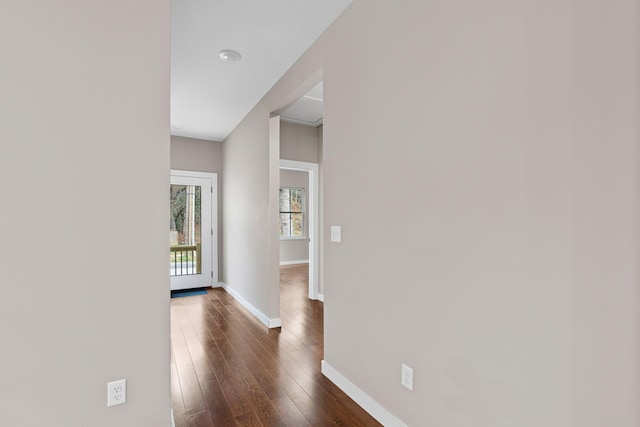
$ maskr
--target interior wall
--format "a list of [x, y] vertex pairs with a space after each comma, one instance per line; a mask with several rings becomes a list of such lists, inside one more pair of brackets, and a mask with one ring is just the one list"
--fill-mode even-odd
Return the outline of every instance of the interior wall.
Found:
[[[18, 427], [49, 426], [53, 427], [170, 426], [169, 278], [167, 272], [167, 187], [169, 180], [169, 2], [157, 0], [85, 2], [67, 0], [45, 1], [0, 1], [0, 48], [4, 58], [0, 73], [0, 112], [4, 153], [0, 158], [0, 177], [3, 183], [2, 238], [0, 265], [3, 286], [0, 309], [0, 425]], [[127, 378], [127, 404], [107, 408], [106, 383]]]
[[308, 196], [309, 172], [286, 170], [280, 169], [280, 187], [304, 188], [304, 237], [300, 239], [280, 239], [280, 263], [290, 263], [298, 261], [305, 262], [309, 262], [309, 231], [308, 226], [309, 204]]
[[218, 173], [220, 178], [222, 170], [222, 143], [217, 141], [212, 141], [171, 135], [171, 168], [174, 169], [203, 172]]
[[222, 164], [222, 143], [217, 141], [212, 141], [176, 136], [171, 135], [170, 155], [171, 169], [215, 173], [217, 174], [218, 184], [218, 198], [217, 202], [218, 228], [218, 282], [223, 278], [222, 270], [223, 266], [222, 261], [222, 195], [223, 187]]
[[[381, 0], [356, 0], [261, 101], [230, 138], [264, 151], [269, 112], [277, 110], [321, 68], [324, 81], [324, 200], [325, 362], [407, 425], [474, 426], [511, 425], [597, 427], [604, 425], [640, 426], [639, 323], [640, 235], [638, 119], [640, 113], [638, 3], [631, 0], [569, 0], [388, 2]], [[414, 392], [400, 387], [400, 363], [414, 368]], [[245, 162], [248, 170], [268, 167], [268, 156], [260, 154]], [[328, 242], [328, 225], [342, 225], [342, 243]], [[269, 257], [256, 252], [256, 262]]]
[[281, 121], [281, 130], [280, 153], [281, 159], [292, 160], [311, 163], [318, 163], [318, 141], [317, 128]]
[[[274, 278], [274, 270], [278, 270], [278, 254], [271, 249], [274, 244], [277, 250], [279, 244], [277, 223], [271, 227], [271, 216], [278, 216], [277, 196], [277, 184], [271, 184], [271, 172], [279, 173], [278, 156], [275, 160], [276, 165], [272, 168], [269, 126], [269, 113], [258, 105], [245, 118], [231, 135], [222, 144], [222, 161], [224, 178], [222, 207], [223, 213], [223, 282], [266, 316], [272, 318], [279, 318], [279, 308], [272, 307], [273, 293], [278, 291], [279, 281]], [[277, 204], [272, 204], [271, 198], [275, 196]]]

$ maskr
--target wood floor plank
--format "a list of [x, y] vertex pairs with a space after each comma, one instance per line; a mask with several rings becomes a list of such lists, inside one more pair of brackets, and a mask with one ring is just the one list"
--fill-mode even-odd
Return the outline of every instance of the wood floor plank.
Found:
[[236, 425], [239, 427], [272, 427], [270, 426], [265, 426], [260, 420], [257, 415], [252, 413], [253, 414], [248, 414], [240, 416], [235, 418]]
[[250, 357], [248, 356], [243, 358], [245, 364], [252, 373], [258, 383], [269, 398], [273, 399], [287, 395], [282, 388], [269, 372], [266, 366], [262, 364], [255, 355]]
[[185, 413], [189, 416], [206, 410], [207, 406], [204, 401], [196, 373], [194, 368], [187, 348], [176, 349], [176, 366], [179, 378], [185, 409]]
[[309, 422], [315, 426], [333, 426], [338, 425], [329, 416], [324, 409], [317, 404], [314, 399], [310, 396], [294, 381], [295, 385], [288, 390], [288, 396]]
[[189, 427], [210, 427], [214, 424], [208, 411], [203, 411], [205, 412], [200, 412], [196, 414], [189, 416], [188, 420], [189, 424]]
[[281, 414], [281, 418], [287, 426], [294, 427], [299, 427], [312, 426], [304, 415], [289, 397], [290, 396], [284, 396], [273, 399], [273, 403], [277, 411]]
[[171, 406], [173, 410], [175, 418], [179, 416], [184, 418], [184, 424], [187, 425], [186, 412], [183, 397], [178, 374], [177, 369], [174, 362], [171, 365]]
[[177, 413], [174, 409], [174, 415], [175, 427], [189, 427], [189, 422], [187, 416], [183, 413]]
[[229, 365], [237, 372], [243, 384], [255, 412], [263, 424], [269, 425], [277, 425], [282, 424], [279, 414], [271, 401], [252, 374], [246, 367], [239, 358], [229, 358]]
[[206, 374], [211, 373], [211, 368], [209, 360], [200, 340], [189, 339], [187, 342], [187, 347], [189, 351], [195, 371], [198, 376]]
[[227, 401], [229, 407], [232, 413], [235, 417], [247, 414], [253, 412], [253, 408], [250, 403], [245, 391], [243, 385], [233, 370], [229, 365], [224, 357], [219, 353], [212, 351], [210, 360], [212, 365], [213, 371], [217, 379]]
[[297, 427], [312, 426], [381, 426], [374, 419], [319, 372], [324, 355], [323, 336], [323, 303], [308, 299], [308, 270], [306, 265], [281, 267], [281, 308], [282, 328], [268, 329], [223, 289], [209, 289], [206, 295], [171, 299], [171, 398], [177, 427], [256, 426], [272, 427], [281, 426]]
[[219, 384], [217, 379], [214, 373], [209, 373], [199, 377], [199, 379], [205, 402], [209, 409], [209, 411], [216, 419], [221, 420], [232, 419], [233, 415], [223, 391]]

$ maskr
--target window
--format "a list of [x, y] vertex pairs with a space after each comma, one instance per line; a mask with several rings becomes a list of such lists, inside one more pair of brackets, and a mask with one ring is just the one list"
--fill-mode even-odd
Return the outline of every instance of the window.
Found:
[[280, 213], [280, 238], [305, 238], [304, 221], [304, 188], [286, 188], [284, 187], [280, 189], [279, 197]]

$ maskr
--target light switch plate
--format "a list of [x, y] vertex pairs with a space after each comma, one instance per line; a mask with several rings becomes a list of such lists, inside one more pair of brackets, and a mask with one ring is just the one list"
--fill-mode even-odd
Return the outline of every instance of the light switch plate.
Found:
[[331, 242], [341, 242], [341, 226], [331, 226]]

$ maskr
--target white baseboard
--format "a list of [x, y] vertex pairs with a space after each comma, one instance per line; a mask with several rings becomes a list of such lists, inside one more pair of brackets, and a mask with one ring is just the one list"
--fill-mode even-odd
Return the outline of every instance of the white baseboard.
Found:
[[269, 328], [282, 327], [281, 318], [274, 318], [276, 319], [269, 318], [263, 313], [252, 305], [237, 292], [228, 285], [220, 281], [219, 285], [253, 315], [264, 324]]
[[280, 261], [280, 265], [283, 266], [288, 265], [307, 264], [309, 263], [309, 260], [294, 260], [290, 261]]
[[318, 300], [322, 302], [324, 302], [324, 294], [318, 294]]
[[321, 363], [321, 372], [338, 387], [344, 392], [373, 417], [385, 427], [408, 427], [406, 425], [365, 393], [336, 370], [323, 360]]
[[211, 286], [211, 288], [218, 288], [222, 287], [222, 284], [219, 282], [214, 282]]
[[173, 409], [171, 409], [171, 427], [175, 427], [175, 419]]

